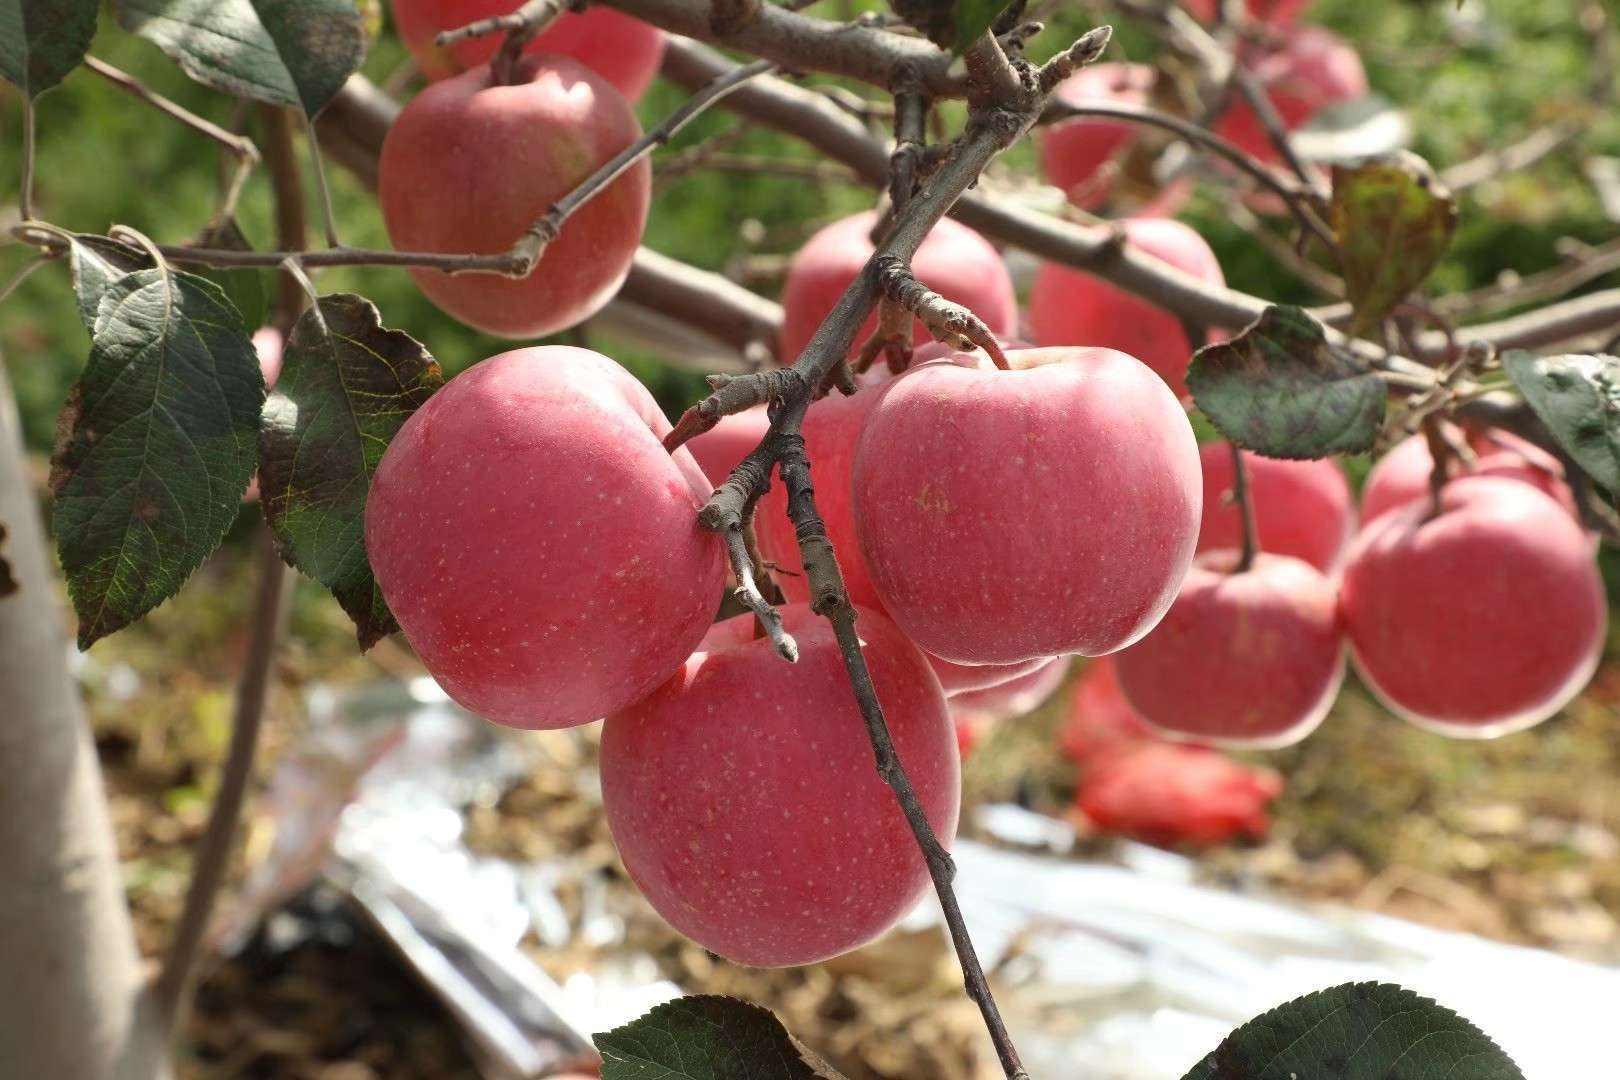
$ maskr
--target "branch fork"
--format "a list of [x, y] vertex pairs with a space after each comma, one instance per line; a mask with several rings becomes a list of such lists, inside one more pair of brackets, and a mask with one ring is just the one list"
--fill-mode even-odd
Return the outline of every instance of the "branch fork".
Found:
[[1007, 370], [1009, 365], [1000, 345], [985, 323], [966, 307], [946, 299], [919, 281], [903, 261], [893, 256], [879, 256], [876, 266], [877, 281], [889, 304], [919, 318], [935, 338], [961, 350], [981, 347], [990, 357], [998, 369]]

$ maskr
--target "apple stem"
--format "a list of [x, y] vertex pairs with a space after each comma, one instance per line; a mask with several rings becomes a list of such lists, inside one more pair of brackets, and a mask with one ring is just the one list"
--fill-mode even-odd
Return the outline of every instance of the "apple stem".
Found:
[[1229, 443], [1233, 467], [1232, 497], [1240, 515], [1242, 527], [1242, 539], [1239, 559], [1234, 568], [1233, 573], [1246, 572], [1252, 568], [1259, 551], [1258, 534], [1249, 474], [1244, 453], [1235, 443]]
[[1444, 422], [1439, 413], [1435, 412], [1425, 417], [1422, 424], [1422, 430], [1433, 462], [1429, 474], [1429, 494], [1430, 508], [1425, 520], [1431, 520], [1443, 513], [1443, 490], [1449, 478], [1452, 461], [1456, 455], [1445, 430]]

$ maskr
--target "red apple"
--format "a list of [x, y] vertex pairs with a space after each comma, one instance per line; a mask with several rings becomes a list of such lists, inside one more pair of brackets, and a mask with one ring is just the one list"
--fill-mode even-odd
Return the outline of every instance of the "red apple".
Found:
[[[1296, 461], [1270, 458], [1243, 451], [1259, 545], [1266, 552], [1299, 558], [1325, 573], [1334, 573], [1355, 532], [1356, 518], [1354, 498], [1341, 468], [1331, 459]], [[1198, 551], [1242, 547], [1242, 513], [1231, 497], [1234, 475], [1230, 444], [1223, 441], [1201, 446], [1204, 494]]]
[[[1307, 24], [1282, 29], [1280, 43], [1269, 48], [1251, 46], [1241, 57], [1278, 113], [1285, 129], [1291, 132], [1303, 126], [1325, 108], [1363, 98], [1370, 90], [1361, 58], [1349, 44], [1327, 30]], [[1213, 130], [1263, 162], [1276, 163], [1281, 157], [1252, 107], [1238, 94], [1217, 121]]]
[[[251, 340], [256, 352], [264, 382], [267, 390], [273, 388], [281, 371], [283, 356], [283, 337], [280, 331], [270, 326], [260, 328], [253, 333]], [[242, 495], [242, 502], [257, 502], [260, 496], [257, 472]]]
[[[862, 554], [854, 525], [851, 481], [856, 442], [887, 374], [874, 371], [858, 393], [849, 397], [834, 393], [812, 404], [800, 426], [815, 483], [816, 504], [836, 553], [847, 590], [853, 603], [885, 614]], [[755, 525], [761, 553], [782, 571], [774, 578], [788, 600], [807, 603], [810, 594], [793, 523], [788, 517], [785, 487], [776, 479], [757, 507]], [[1030, 671], [1045, 661], [1045, 656], [1010, 665], [965, 665], [928, 657], [947, 694], [991, 686]], [[943, 362], [971, 365], [989, 364], [982, 353], [957, 353], [948, 349]]]
[[[1247, 16], [1252, 20], [1276, 26], [1285, 26], [1294, 23], [1302, 12], [1311, 5], [1311, 0], [1246, 0]], [[1207, 23], [1214, 21], [1218, 5], [1223, 0], [1184, 0], [1183, 5], [1195, 18]]]
[[[1042, 168], [1047, 180], [1064, 191], [1071, 203], [1085, 210], [1101, 205], [1113, 184], [1104, 170], [1133, 143], [1139, 131], [1138, 125], [1115, 119], [1077, 117], [1041, 128], [1038, 144]], [[1102, 63], [1087, 66], [1060, 84], [1055, 93], [1059, 101], [1074, 106], [1117, 104], [1144, 107], [1150, 104], [1156, 72], [1149, 64]]]
[[[1539, 447], [1504, 431], [1488, 431], [1469, 436], [1468, 441], [1477, 458], [1471, 467], [1459, 461], [1454, 462], [1455, 475], [1496, 476], [1528, 483], [1549, 495], [1577, 519], [1579, 514], [1559, 460]], [[1402, 440], [1373, 466], [1363, 487], [1361, 503], [1363, 521], [1369, 523], [1392, 510], [1429, 496], [1433, 463], [1426, 437], [1421, 433]], [[1448, 425], [1449, 434], [1454, 440], [1462, 436], [1458, 428]]]
[[1297, 742], [1316, 728], [1333, 704], [1344, 675], [1343, 637], [1334, 585], [1321, 572], [1297, 558], [1261, 553], [1247, 571], [1233, 572], [1239, 555], [1231, 550], [1201, 554], [1165, 617], [1144, 639], [1117, 655], [1116, 664], [1121, 690], [1143, 719], [1168, 736], [1235, 748], [1274, 748]]
[[[525, 53], [562, 54], [578, 61], [602, 76], [630, 100], [638, 100], [656, 75], [665, 42], [660, 30], [612, 8], [598, 5], [576, 12], [566, 10], [526, 46]], [[434, 42], [437, 33], [464, 26], [483, 18], [514, 12], [521, 0], [391, 0], [396, 31], [428, 80], [439, 80], [488, 62], [501, 44], [502, 34], [484, 35], [441, 48]]]
[[1423, 727], [1457, 737], [1491, 737], [1527, 728], [1552, 715], [1578, 693], [1596, 669], [1604, 641], [1607, 601], [1587, 537], [1561, 506], [1531, 485], [1497, 477], [1468, 477], [1448, 483], [1442, 491], [1442, 513], [1434, 517], [1426, 500], [1386, 514], [1365, 528], [1350, 552], [1341, 587], [1341, 603], [1354, 659], [1364, 680], [1392, 711]]
[[[737, 963], [769, 967], [815, 963], [872, 941], [905, 914], [928, 886], [928, 871], [893, 794], [881, 779], [830, 625], [800, 604], [782, 608], [784, 624], [800, 644], [797, 664], [783, 663], [766, 640], [754, 637], [751, 615], [720, 623], [676, 675], [644, 700], [609, 717], [603, 730], [600, 766], [605, 814], [626, 868], [649, 901], [671, 925], [709, 950]], [[885, 618], [865, 610], [858, 619], [863, 649], [899, 757], [937, 834], [946, 845], [954, 838], [960, 802], [958, 750], [944, 698], [922, 654]]]
[[764, 406], [758, 406], [739, 413], [723, 416], [713, 428], [689, 439], [685, 444], [712, 485], [716, 487], [724, 483], [736, 465], [761, 444], [769, 428], [769, 420]]
[[[781, 336], [782, 362], [791, 363], [804, 348], [849, 284], [853, 281], [875, 250], [869, 234], [877, 219], [875, 212], [867, 211], [834, 222], [820, 229], [791, 260], [782, 294], [784, 318]], [[1011, 336], [1017, 329], [1016, 297], [1010, 277], [997, 251], [978, 233], [948, 218], [935, 226], [912, 259], [911, 267], [919, 281], [946, 298], [969, 307], [997, 336]], [[852, 355], [877, 326], [875, 310], [855, 336]], [[914, 320], [914, 342], [920, 344], [933, 340], [920, 321]]]
[[1071, 664], [1070, 658], [1065, 656], [1052, 658], [1039, 664], [1033, 670], [1003, 682], [984, 688], [951, 695], [952, 710], [979, 711], [999, 716], [1020, 716], [1034, 711], [1055, 694], [1065, 681]]
[[1004, 664], [1069, 653], [1097, 655], [1122, 648], [1149, 631], [1172, 601], [1193, 556], [1201, 499], [1197, 446], [1180, 404], [1151, 371], [1130, 356], [1108, 349], [1069, 348], [1014, 352], [1019, 369], [999, 372], [937, 362], [915, 367], [886, 385], [865, 423], [856, 452], [853, 477], [855, 525], [872, 583], [894, 620], [922, 649], [958, 663]]
[[698, 525], [696, 515], [712, 489], [684, 447], [670, 456], [660, 443], [670, 427], [647, 389], [611, 360], [588, 350], [555, 346], [520, 349], [490, 358], [452, 379], [407, 420], [384, 453], [371, 484], [365, 515], [366, 551], [385, 600], [425, 666], [456, 701], [489, 720], [520, 728], [554, 728], [586, 723], [638, 700], [670, 676], [704, 636], [719, 602], [726, 566], [721, 540]]
[[[378, 196], [391, 242], [399, 250], [484, 253], [504, 252], [558, 200], [642, 133], [624, 97], [589, 69], [565, 57], [544, 55], [524, 58], [516, 85], [493, 84], [489, 68], [480, 67], [431, 85], [406, 105], [385, 138], [380, 158]], [[639, 243], [650, 203], [650, 167], [644, 158], [571, 215], [527, 279], [513, 280], [489, 274], [458, 274], [420, 268], [410, 271], [421, 289], [441, 308], [469, 326], [500, 337], [539, 337], [575, 325], [600, 309], [623, 283]]]
[[[1185, 375], [1194, 348], [1181, 321], [1173, 314], [1085, 272], [1053, 263], [1041, 264], [1029, 298], [1029, 319], [1033, 337], [1041, 346], [1090, 345], [1119, 350], [1140, 359], [1161, 376], [1179, 398], [1186, 395]], [[1192, 228], [1171, 219], [1137, 217], [1118, 222], [1130, 245], [1208, 284], [1225, 284], [1220, 266], [1208, 244]]]

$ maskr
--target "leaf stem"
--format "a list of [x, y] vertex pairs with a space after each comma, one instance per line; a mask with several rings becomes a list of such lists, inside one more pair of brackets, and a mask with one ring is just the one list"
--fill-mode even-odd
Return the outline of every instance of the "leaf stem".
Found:
[[337, 229], [332, 199], [326, 176], [318, 139], [311, 118], [300, 110], [311, 161], [314, 180], [323, 222], [325, 238], [328, 248], [341, 251], [342, 245]]
[[1257, 525], [1248, 467], [1242, 451], [1235, 442], [1229, 442], [1233, 468], [1232, 498], [1240, 514], [1242, 537], [1240, 556], [1233, 573], [1246, 572], [1252, 568], [1259, 550]]
[[21, 181], [19, 197], [19, 213], [22, 220], [27, 221], [33, 218], [33, 194], [35, 163], [36, 122], [34, 100], [25, 92], [22, 99], [22, 113], [23, 125], [21, 155]]

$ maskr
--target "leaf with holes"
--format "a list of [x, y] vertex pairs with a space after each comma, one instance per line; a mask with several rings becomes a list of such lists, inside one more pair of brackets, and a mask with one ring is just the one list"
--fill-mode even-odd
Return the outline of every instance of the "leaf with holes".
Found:
[[70, 241], [69, 262], [79, 315], [87, 330], [94, 333], [101, 300], [108, 289], [128, 274], [151, 267], [151, 260], [143, 253], [106, 237], [92, 234], [76, 234]]
[[82, 62], [95, 32], [99, 5], [98, 0], [0, 0], [0, 75], [20, 89], [25, 97], [32, 99], [54, 86]]
[[799, 1044], [772, 1013], [756, 1005], [728, 997], [708, 995], [683, 997], [659, 1006], [629, 1024], [593, 1037], [603, 1057], [602, 1080], [844, 1080], [828, 1064]]
[[1363, 336], [1426, 279], [1448, 247], [1457, 222], [1457, 204], [1424, 160], [1404, 151], [1388, 158], [1354, 166], [1334, 168], [1330, 220], [1337, 244], [1348, 297], [1355, 313], [1350, 333]]
[[1620, 495], [1620, 358], [1604, 355], [1571, 355], [1540, 357], [1521, 351], [1505, 353], [1501, 362], [1510, 379], [1562, 448], [1598, 484], [1613, 494]]
[[1448, 1009], [1399, 986], [1368, 982], [1344, 984], [1303, 996], [1259, 1016], [1235, 1030], [1183, 1080], [1281, 1080], [1364, 1077], [1385, 1080], [1525, 1080], [1512, 1060], [1483, 1032]]
[[118, 0], [119, 17], [125, 28], [154, 42], [192, 78], [222, 92], [271, 104], [299, 107], [311, 118], [327, 104], [362, 61], [367, 46], [361, 17], [351, 0]]
[[1323, 327], [1298, 307], [1271, 306], [1237, 337], [1197, 350], [1186, 379], [1195, 401], [1225, 437], [1243, 447], [1274, 458], [1308, 459], [1369, 450], [1383, 420], [1386, 398], [1385, 384], [1366, 363], [1327, 344]]
[[284, 560], [329, 588], [356, 624], [360, 644], [365, 648], [398, 628], [376, 584], [365, 552], [363, 514], [371, 479], [387, 445], [404, 421], [443, 383], [442, 371], [423, 345], [401, 331], [383, 328], [375, 305], [353, 293], [323, 296], [296, 323], [284, 349], [282, 372], [264, 410], [260, 439], [261, 459], [260, 488], [264, 509]]
[[173, 594], [217, 546], [234, 519], [256, 463], [255, 435], [265, 392], [256, 354], [238, 313], [215, 284], [194, 275], [148, 269], [128, 273], [107, 287], [100, 298], [89, 360], [60, 417], [51, 473], [56, 541], [79, 623], [81, 649], [141, 617]]

